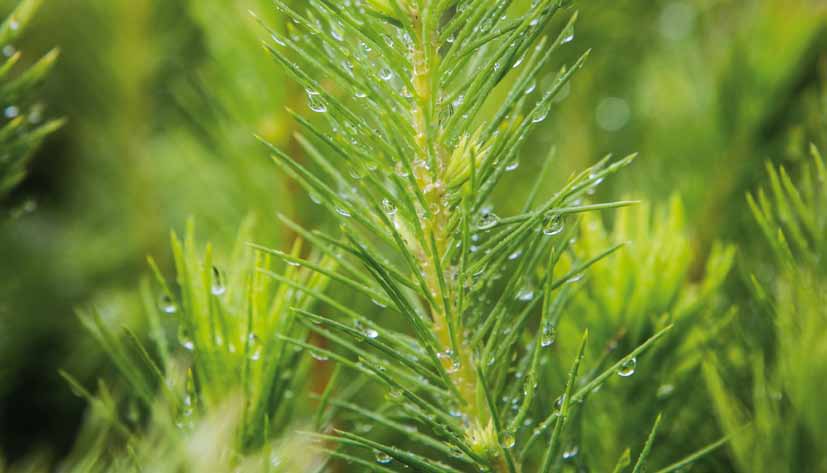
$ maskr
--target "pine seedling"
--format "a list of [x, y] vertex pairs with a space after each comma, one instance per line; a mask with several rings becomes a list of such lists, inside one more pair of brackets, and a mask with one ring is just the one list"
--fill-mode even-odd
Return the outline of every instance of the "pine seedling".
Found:
[[[573, 290], [568, 289], [589, 267], [623, 246], [613, 245], [585, 259], [570, 249], [579, 213], [627, 206], [629, 202], [585, 203], [593, 187], [633, 160], [633, 155], [613, 162], [608, 159], [570, 178], [559, 191], [547, 197], [541, 172], [520, 213], [500, 218], [489, 204], [502, 175], [516, 166], [519, 148], [531, 131], [548, 116], [556, 96], [582, 66], [588, 53], [561, 69], [547, 82], [540, 80], [560, 49], [571, 45], [576, 15], [571, 15], [554, 37], [543, 36], [552, 19], [567, 11], [562, 1], [550, 0], [517, 3], [504, 0], [308, 0], [299, 11], [278, 0], [275, 5], [288, 19], [286, 35], [271, 30], [265, 48], [305, 90], [311, 117], [294, 114], [304, 131], [296, 137], [313, 165], [304, 165], [272, 145], [273, 161], [338, 221], [341, 237], [284, 222], [340, 266], [335, 271], [321, 270], [334, 284], [382, 308], [374, 318], [355, 310], [316, 311], [294, 308], [298, 322], [328, 342], [324, 348], [291, 336], [291, 343], [337, 362], [342, 369], [383, 388], [386, 401], [368, 406], [338, 401], [336, 388], [327, 392], [328, 420], [314, 436], [331, 456], [376, 471], [463, 472], [560, 471], [573, 455], [566, 444], [573, 423], [590, 393], [634, 360], [670, 330], [668, 324], [605, 368], [588, 373], [580, 369], [587, 340], [583, 335], [563, 390], [552, 393], [543, 377], [548, 367], [561, 365], [549, 341]], [[354, 418], [389, 434], [378, 438], [340, 422]], [[270, 251], [293, 263], [317, 270], [315, 263], [275, 250]], [[639, 472], [647, 460], [644, 454], [633, 468]]]
[[[694, 248], [680, 197], [674, 195], [668, 205], [654, 208], [646, 203], [616, 210], [610, 230], [597, 213], [584, 214], [573, 249], [583, 260], [599, 254], [607, 247], [623, 242], [628, 242], [625, 248], [596, 263], [584, 278], [581, 289], [572, 298], [567, 310], [570, 315], [563, 320], [557, 333], [566, 354], [577, 348], [565, 342], [586, 328], [590, 328], [596, 368], [612, 361], [613, 353], [625, 353], [664, 327], [674, 324], [674, 328], [640, 364], [635, 361], [625, 368], [623, 375], [606, 387], [610, 394], [593, 399], [588, 408], [588, 422], [584, 422], [578, 443], [585, 452], [578, 461], [592, 469], [609, 470], [625, 447], [644, 442], [646, 433], [640, 429], [663, 411], [666, 418], [680, 420], [663, 424], [662, 430], [669, 431], [668, 442], [652, 453], [652, 459], [672, 461], [675, 455], [720, 437], [718, 429], [703, 416], [692, 415], [703, 410], [709, 401], [696, 390], [705, 352], [715, 347], [735, 313], [720, 303], [720, 289], [731, 269], [735, 254], [734, 247], [715, 244], [706, 261], [701, 261]], [[703, 267], [702, 277], [696, 279], [691, 273]]]
[[0, 126], [0, 199], [4, 198], [24, 177], [28, 163], [33, 153], [46, 136], [58, 129], [63, 124], [62, 120], [42, 121], [43, 106], [32, 102], [32, 94], [47, 75], [58, 57], [58, 52], [55, 48], [26, 69], [19, 70], [15, 67], [22, 58], [22, 53], [16, 50], [14, 44], [34, 16], [43, 0], [22, 0], [15, 9], [0, 25], [0, 49], [3, 59], [0, 69], [0, 104], [2, 108], [3, 122]]
[[[645, 336], [672, 321], [680, 321], [695, 314], [701, 306], [708, 305], [730, 271], [734, 257], [734, 247], [714, 244], [706, 261], [699, 261], [698, 251], [692, 247], [692, 236], [687, 224], [682, 199], [676, 195], [671, 198], [668, 206], [658, 206], [654, 209], [647, 203], [615, 211], [612, 229], [608, 230], [597, 214], [584, 215], [580, 232], [573, 249], [584, 258], [600, 253], [607, 246], [623, 242], [629, 242], [625, 249], [595, 264], [589, 273], [582, 296], [574, 302], [585, 313], [586, 323], [600, 324], [603, 339], [615, 338], [621, 328], [632, 345], [642, 342]], [[701, 278], [693, 277], [692, 272], [702, 267]]]
[[773, 472], [826, 471], [827, 459], [824, 449], [816, 447], [827, 433], [823, 420], [827, 414], [822, 401], [827, 373], [827, 344], [823, 335], [827, 329], [827, 285], [824, 262], [827, 246], [827, 171], [822, 154], [813, 146], [811, 150], [811, 162], [801, 167], [797, 180], [784, 167], [767, 164], [769, 186], [747, 196], [747, 202], [759, 229], [767, 241], [767, 252], [773, 258], [750, 266], [753, 308], [768, 320], [770, 349], [745, 356], [752, 380], [752, 390], [744, 393], [720, 373], [721, 360], [711, 360], [705, 366], [705, 374], [720, 422], [732, 437], [731, 448], [737, 467], [744, 472]]
[[[248, 221], [243, 227], [227, 268], [215, 262], [211, 245], [199, 253], [195, 239], [194, 224], [190, 223], [183, 241], [173, 232], [172, 247], [177, 277], [173, 283], [162, 276], [158, 266], [150, 259], [155, 275], [155, 284], [145, 281], [140, 291], [145, 307], [149, 344], [128, 327], [115, 329], [95, 310], [81, 312], [81, 320], [101, 345], [126, 382], [127, 393], [115, 396], [102, 386], [98, 395], [92, 395], [68, 374], [64, 374], [74, 391], [89, 401], [93, 417], [88, 426], [89, 434], [78, 442], [79, 452], [77, 462], [88, 461], [114, 469], [135, 463], [125, 471], [149, 468], [158, 461], [151, 452], [153, 445], [161, 445], [170, 452], [169, 460], [159, 471], [197, 471], [204, 460], [182, 446], [201, 442], [198, 448], [210, 451], [226, 471], [258, 458], [282, 464], [280, 472], [299, 461], [280, 451], [299, 440], [281, 437], [289, 425], [309, 418], [306, 390], [311, 380], [312, 361], [285, 341], [286, 337], [305, 339], [308, 330], [296, 322], [293, 310], [311, 310], [324, 296], [328, 278], [320, 273], [330, 270], [335, 263], [328, 257], [313, 259], [317, 272], [290, 265], [282, 272], [275, 272], [270, 256], [254, 251], [247, 244], [253, 225]], [[120, 438], [128, 450], [108, 450], [112, 438]], [[128, 462], [129, 449], [146, 450]], [[297, 242], [291, 254], [301, 253], [301, 244]], [[211, 443], [210, 436], [219, 436], [223, 441]], [[98, 457], [93, 448], [103, 442]]]
[[[240, 452], [233, 449], [237, 444], [237, 434], [242, 427], [243, 407], [239, 398], [231, 398], [193, 421], [186, 430], [182, 430], [174, 418], [169, 416], [169, 406], [160, 401], [148, 411], [146, 424], [132, 435], [112, 421], [113, 416], [119, 416], [117, 403], [102, 388], [97, 396], [85, 393], [92, 400], [86, 421], [78, 436], [75, 450], [60, 463], [61, 470], [87, 473], [152, 471], [162, 473], [172, 473], [186, 471], [232, 471], [242, 473], [316, 471], [325, 461], [310, 450], [306, 438], [294, 435], [274, 437], [271, 442], [251, 451]], [[10, 471], [51, 471], [44, 466], [29, 470], [14, 469]], [[121, 439], [126, 437], [125, 447], [121, 444], [113, 445], [113, 438]]]

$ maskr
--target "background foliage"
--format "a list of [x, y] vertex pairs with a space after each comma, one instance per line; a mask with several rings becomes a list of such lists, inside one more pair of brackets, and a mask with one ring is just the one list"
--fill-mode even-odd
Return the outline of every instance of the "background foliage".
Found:
[[[633, 165], [600, 185], [594, 200], [643, 199], [644, 205], [583, 216], [571, 249], [584, 261], [616, 243], [632, 243], [591, 268], [573, 292], [554, 335], [553, 354], [560, 362], [547, 366], [542, 402], [551, 404], [564, 387], [584, 330], [591, 333], [583, 368], [593, 375], [672, 322], [668, 335], [634, 364], [632, 377], [613, 376], [589, 402], [564, 445], [565, 467], [610, 471], [627, 447], [636, 459], [659, 412], [664, 415], [650, 460], [658, 469], [729, 434], [731, 441], [695, 464], [692, 471], [827, 471], [819, 395], [827, 378], [814, 373], [827, 365], [824, 334], [824, 161], [815, 150], [827, 150], [827, 8], [817, 0], [582, 1], [574, 41], [560, 50], [547, 75], [591, 48], [590, 60], [555, 101], [553, 114], [527, 139], [516, 168], [506, 174], [492, 199], [500, 216], [518, 214], [545, 157], [555, 147], [546, 182], [549, 193], [606, 154], [641, 153]], [[177, 433], [189, 410], [185, 396], [157, 396], [152, 375], [128, 376], [137, 345], [107, 344], [106, 337], [123, 327], [153, 348], [189, 339], [163, 313], [165, 292], [191, 291], [194, 307], [178, 307], [176, 312], [210, 319], [236, 313], [239, 326], [227, 330], [246, 334], [247, 313], [302, 303], [262, 280], [252, 268], [266, 266], [278, 274], [306, 271], [255, 254], [236, 241], [255, 241], [269, 247], [308, 256], [308, 248], [292, 247], [297, 230], [278, 221], [277, 211], [306, 228], [335, 230], [334, 220], [273, 165], [255, 134], [305, 163], [309, 160], [294, 134], [299, 126], [284, 107], [308, 116], [307, 96], [258, 45], [269, 36], [248, 10], [278, 31], [285, 31], [286, 21], [268, 0], [46, 1], [16, 37], [0, 32], [0, 39], [21, 54], [9, 76], [19, 78], [61, 54], [41, 85], [16, 99], [4, 78], [2, 109], [36, 110], [47, 123], [24, 131], [23, 138], [54, 131], [34, 154], [18, 153], [29, 173], [10, 187], [4, 170], [0, 187], [0, 451], [19, 468], [41, 469], [54, 461], [78, 467], [108, 447], [106, 441], [139, 426], [145, 433], [133, 447], [133, 459], [177, 458], [156, 468], [195, 468], [231, 460], [193, 455], [236, 434], [245, 414], [232, 387], [256, 373], [245, 368], [257, 345], [267, 346], [272, 327], [262, 327], [246, 348], [215, 362], [231, 375], [202, 394], [185, 368], [162, 356], [158, 366], [175, 394], [197, 390], [204, 403], [184, 439]], [[328, 363], [288, 352], [277, 359], [291, 368], [282, 413], [262, 406], [277, 427], [293, 416], [305, 431], [329, 421], [312, 417], [317, 402], [302, 393], [324, 394], [324, 382], [342, 375]], [[241, 462], [255, 472], [263, 464], [302, 469], [281, 463], [307, 442], [306, 437], [248, 433], [257, 453]], [[212, 305], [214, 266], [226, 287], [225, 305]], [[406, 436], [384, 425], [373, 434], [393, 444]], [[125, 456], [114, 456], [93, 468], [127, 467]], [[147, 399], [139, 408], [121, 400], [130, 389]], [[560, 16], [547, 31], [553, 37], [568, 17]], [[377, 306], [361, 301], [358, 310], [376, 314]], [[353, 432], [371, 428], [353, 415]], [[11, 13], [17, 2], [3, 0], [1, 14]], [[19, 118], [6, 113], [2, 126], [14, 127]], [[170, 250], [170, 228], [183, 239]], [[158, 276], [145, 261], [154, 257]], [[198, 231], [185, 224], [192, 215]]]

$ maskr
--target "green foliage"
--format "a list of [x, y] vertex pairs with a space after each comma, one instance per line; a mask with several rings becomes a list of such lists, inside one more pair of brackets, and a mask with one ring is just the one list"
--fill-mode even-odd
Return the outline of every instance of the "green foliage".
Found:
[[783, 167], [767, 166], [769, 189], [746, 196], [758, 226], [766, 239], [772, 256], [769, 268], [756, 266], [752, 278], [754, 303], [760, 316], [767, 317], [772, 328], [772, 346], [763, 353], [748, 354], [747, 363], [753, 378], [752, 390], [746, 400], [739, 398], [740, 391], [726, 381], [711, 363], [705, 366], [705, 372], [721, 423], [732, 435], [732, 449], [740, 471], [766, 472], [822, 471], [827, 469], [827, 454], [818, 446], [827, 432], [822, 420], [826, 414], [822, 397], [826, 386], [827, 344], [823, 336], [827, 327], [826, 295], [827, 291], [823, 261], [827, 242], [827, 173], [824, 160], [814, 145], [811, 149], [812, 163], [801, 167], [798, 179], [794, 180]]
[[[590, 328], [593, 345], [591, 353], [600, 366], [609, 363], [615, 353], [624, 353], [665, 327], [674, 325], [674, 329], [654, 348], [652, 354], [628, 367], [626, 376], [606, 385], [607, 394], [594, 396], [585, 410], [583, 427], [576, 440], [592, 468], [608, 471], [630, 442], [643, 443], [646, 433], [640, 428], [664, 411], [668, 420], [662, 428], [670, 432], [653, 456], [663, 463], [672, 461], [679, 452], [686, 454], [718, 439], [717, 429], [710, 428], [708, 420], [696, 415], [709, 401], [694, 388], [701, 381], [699, 368], [706, 352], [715, 349], [734, 313], [725, 307], [719, 292], [734, 262], [734, 246], [715, 245], [704, 262], [693, 247], [681, 200], [675, 195], [668, 205], [653, 209], [647, 204], [616, 210], [612, 229], [608, 230], [597, 214], [584, 215], [574, 249], [583, 259], [598, 254], [607, 246], [628, 242], [625, 248], [597, 263], [586, 274], [582, 286], [569, 304], [570, 315], [562, 322], [558, 335], [564, 352], [574, 348], [565, 341], [586, 328]], [[701, 276], [691, 275], [700, 270]]]
[[[225, 287], [221, 271], [212, 266], [210, 249], [199, 259], [191, 230], [184, 244], [173, 238], [179, 296], [161, 279], [161, 311], [177, 312], [178, 341], [193, 354], [183, 376], [165, 339], [158, 311], [150, 309], [148, 320], [155, 350], [146, 350], [131, 331], [126, 332], [131, 349], [94, 314], [83, 318], [125, 377], [137, 403], [156, 417], [155, 398], [167, 399], [171, 416], [185, 433], [193, 428], [189, 417], [214, 412], [240, 387], [242, 414], [227, 448], [229, 461], [267, 445], [289, 425], [299, 406], [286, 393], [306, 387], [310, 359], [299, 356], [306, 351], [319, 360], [334, 360], [338, 365], [320, 397], [314, 434], [320, 453], [382, 471], [401, 466], [423, 471], [561, 471], [576, 454], [566, 445], [575, 422], [581, 421], [586, 398], [617, 372], [624, 377], [635, 362], [673, 327], [670, 323], [655, 325], [616, 359], [580, 374], [588, 339], [585, 334], [560, 392], [539, 388], [561, 362], [548, 346], [582, 273], [623, 246], [613, 243], [584, 256], [571, 245], [580, 213], [626, 206], [633, 202], [584, 203], [596, 185], [634, 159], [633, 155], [613, 163], [607, 158], [573, 178], [550, 197], [541, 192], [545, 173], [540, 173], [519, 214], [500, 219], [488, 204], [499, 179], [515, 164], [519, 147], [530, 131], [548, 116], [554, 97], [582, 65], [586, 55], [560, 70], [547, 90], [537, 86], [538, 74], [573, 37], [575, 14], [552, 41], [541, 36], [545, 27], [564, 5], [547, 0], [510, 10], [508, 2], [463, 2], [438, 1], [415, 5], [397, 2], [373, 4], [374, 10], [341, 7], [325, 1], [311, 1], [304, 15], [277, 1], [278, 8], [291, 20], [286, 36], [273, 32], [269, 52], [307, 92], [308, 106], [326, 125], [294, 115], [307, 133], [298, 138], [314, 170], [271, 145], [275, 162], [337, 220], [343, 237], [307, 230], [284, 218], [284, 224], [311, 243], [319, 256], [304, 256], [298, 244], [290, 254], [258, 245], [254, 274]], [[348, 399], [364, 381], [384, 392], [384, 400], [370, 410]], [[359, 298], [383, 308], [377, 324], [350, 307]], [[659, 417], [632, 471], [643, 469], [653, 448]], [[267, 253], [289, 262], [285, 276], [271, 272]], [[323, 294], [327, 282], [350, 293], [339, 300]], [[359, 429], [360, 422], [394, 434], [378, 438]], [[244, 269], [246, 261], [237, 255], [232, 261]], [[107, 417], [120, 426], [115, 409]], [[357, 380], [342, 386], [343, 376]], [[169, 381], [175, 373], [186, 381]], [[130, 439], [129, 426], [119, 428]]]
[[[408, 323], [404, 331], [388, 321], [368, 336], [350, 328], [361, 320], [346, 312], [329, 315], [297, 309], [300, 320], [338, 349], [332, 352], [293, 338], [293, 343], [339, 362], [383, 387], [388, 395], [378, 411], [389, 414], [368, 419], [409, 438], [400, 444], [330, 425], [336, 435], [318, 434], [319, 441], [340, 443], [339, 456], [352, 460], [359, 450], [373, 451], [379, 464], [400, 465], [423, 471], [559, 471], [573, 454], [563, 449], [563, 440], [591, 390], [628, 365], [672, 327], [666, 325], [620, 359], [586, 376], [577, 377], [587, 341], [585, 337], [561, 393], [539, 389], [547, 368], [560, 363], [546, 347], [570, 294], [563, 286], [581, 277], [584, 271], [619, 248], [618, 244], [582, 259], [569, 246], [578, 213], [629, 205], [629, 201], [587, 205], [582, 201], [600, 182], [633, 159], [632, 155], [609, 165], [609, 158], [570, 179], [558, 192], [541, 201], [542, 173], [519, 214], [500, 219], [488, 204], [492, 192], [504, 173], [516, 162], [519, 146], [534, 126], [546, 118], [555, 96], [583, 64], [585, 53], [573, 65], [561, 68], [547, 90], [537, 89], [538, 73], [573, 38], [574, 14], [554, 40], [541, 37], [545, 25], [565, 6], [548, 0], [509, 9], [509, 2], [454, 1], [371, 3], [372, 11], [357, 5], [337, 6], [327, 1], [310, 1], [304, 14], [276, 2], [291, 22], [286, 35], [273, 32], [269, 52], [307, 92], [309, 109], [318, 114], [319, 121], [297, 117], [308, 136], [299, 140], [317, 168], [315, 172], [273, 146], [275, 162], [337, 219], [345, 239], [317, 232], [305, 236], [319, 241], [316, 248], [337, 259], [343, 270], [327, 276], [377, 304]], [[640, 470], [651, 448], [652, 436], [634, 469]], [[290, 261], [313, 268], [311, 263], [274, 251]], [[396, 419], [415, 426], [406, 430]]]
[[[73, 204], [71, 241], [45, 253], [37, 236], [63, 237], [36, 215], [22, 233], [0, 241], [14, 269], [30, 257], [11, 243], [20, 242], [38, 256], [30, 276], [52, 292], [28, 288], [36, 307], [67, 305], [42, 296], [66, 290], [61, 274], [93, 274], [79, 319], [105, 355], [107, 365], [93, 366], [100, 354], [73, 340], [77, 352], [59, 373], [89, 408], [71, 454], [51, 465], [45, 455], [8, 471], [402, 471], [459, 472], [827, 471], [819, 441], [827, 438], [819, 396], [825, 386], [824, 308], [824, 163], [815, 151], [813, 165], [791, 172], [769, 167], [769, 187], [736, 206], [730, 197], [749, 185], [753, 152], [768, 143], [793, 102], [811, 114], [820, 103], [798, 94], [808, 45], [818, 45], [818, 8], [803, 8], [807, 0], [753, 2], [630, 2], [621, 9], [586, 3], [574, 44], [575, 13], [564, 0], [275, 0], [275, 16], [240, 15], [273, 7], [269, 0], [90, 2], [77, 8], [97, 18], [81, 48], [83, 59], [64, 75], [91, 82], [94, 94], [71, 94], [64, 107], [92, 114], [63, 138], [96, 167], [65, 187], [86, 193]], [[153, 277], [142, 280], [138, 292], [113, 290], [134, 278], [129, 256], [148, 250], [158, 256], [157, 234], [187, 213], [197, 214], [200, 229], [216, 246], [201, 244], [192, 224], [172, 241], [172, 257], [149, 261]], [[606, 158], [593, 165], [592, 156], [627, 146], [646, 151], [646, 161], [624, 179], [607, 179], [635, 158]], [[750, 207], [769, 245], [750, 254], [752, 233], [738, 234]], [[686, 198], [653, 205], [608, 196], [654, 194], [679, 190]], [[279, 218], [262, 226], [244, 222], [232, 252], [220, 251], [245, 213]], [[62, 331], [63, 325], [46, 324], [0, 302], [0, 313], [45, 330]], [[749, 280], [749, 291], [731, 279], [736, 244]], [[600, 58], [586, 69], [580, 42], [601, 46]], [[88, 77], [102, 59], [86, 52], [97, 47], [115, 71]], [[250, 156], [270, 152], [282, 175], [265, 172], [272, 162]], [[39, 2], [24, 2], [14, 18], [25, 19]], [[27, 387], [27, 379], [4, 367], [4, 378]], [[3, 295], [29, 285], [17, 274]], [[118, 227], [99, 215], [105, 208], [119, 215]], [[55, 19], [75, 9], [51, 4]], [[248, 45], [263, 35], [266, 54]], [[750, 47], [752, 39], [784, 49]], [[89, 373], [104, 374], [93, 390]], [[20, 346], [20, 324], [9, 330]], [[47, 70], [45, 58], [29, 71]], [[724, 172], [708, 172], [719, 161]]]
[[[127, 395], [113, 397], [102, 384], [99, 396], [92, 396], [67, 375], [76, 392], [89, 400], [98, 419], [88, 422], [89, 438], [78, 445], [93, 452], [77, 461], [89, 462], [94, 471], [108, 471], [131, 465], [144, 469], [158, 461], [150, 448], [158, 443], [181, 459], [163, 465], [164, 471], [193, 470], [214, 460], [230, 468], [248, 451], [274, 448], [274, 442], [295, 419], [303, 419], [305, 395], [297, 396], [309, 379], [310, 360], [288, 345], [283, 337], [304, 338], [308, 330], [295, 322], [293, 310], [311, 310], [327, 284], [325, 276], [289, 265], [283, 274], [273, 273], [269, 256], [254, 252], [246, 244], [253, 227], [248, 221], [239, 237], [239, 242], [229, 259], [233, 263], [225, 270], [215, 262], [211, 245], [199, 254], [192, 223], [183, 242], [173, 233], [172, 244], [177, 276], [174, 284], [164, 279], [151, 259], [158, 283], [143, 282], [141, 289], [150, 341], [149, 348], [132, 329], [111, 327], [99, 312], [82, 312], [81, 319], [111, 358], [126, 382]], [[194, 442], [222, 446], [211, 459], [188, 453], [186, 448], [175, 454], [177, 446]], [[106, 448], [113, 434], [138, 451], [136, 458], [127, 459], [119, 449], [113, 456]], [[322, 271], [332, 265], [330, 258], [320, 258], [315, 267]], [[294, 253], [302, 251], [297, 243]], [[172, 330], [173, 340], [166, 335]], [[204, 435], [218, 437], [202, 439]]]
[[0, 67], [0, 101], [3, 105], [3, 116], [5, 121], [0, 128], [0, 199], [6, 196], [24, 177], [29, 159], [45, 137], [61, 126], [62, 120], [43, 121], [42, 114], [43, 105], [32, 103], [32, 95], [52, 67], [58, 56], [57, 50], [52, 50], [27, 68], [17, 71], [15, 67], [21, 59], [22, 53], [15, 50], [13, 43], [21, 34], [41, 4], [43, 0], [24, 0], [17, 7], [0, 25], [0, 48], [5, 59]]

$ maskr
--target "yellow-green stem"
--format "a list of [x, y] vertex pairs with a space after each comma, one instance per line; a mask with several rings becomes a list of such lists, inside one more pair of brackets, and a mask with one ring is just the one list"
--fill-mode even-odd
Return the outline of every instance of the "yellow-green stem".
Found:
[[[433, 234], [437, 254], [432, 253], [430, 246], [425, 242], [417, 251], [419, 262], [425, 271], [426, 282], [435, 302], [432, 311], [433, 326], [440, 350], [443, 354], [453, 353], [453, 356], [443, 356], [442, 363], [460, 394], [464, 405], [462, 409], [470, 421], [468, 438], [492, 440], [486, 433], [489, 428], [490, 417], [486, 405], [477, 398], [479, 381], [469, 349], [464, 342], [461, 326], [450, 327], [452, 322], [460, 323], [460, 318], [456, 314], [451, 321], [442, 304], [443, 296], [450, 300], [456, 300], [457, 284], [463, 283], [436, 271], [441, 268], [444, 274], [447, 269], [433, 259], [444, 253], [449, 243], [448, 224], [449, 210], [443, 206], [445, 191], [442, 179], [445, 171], [444, 156], [448, 156], [440, 143], [432, 143], [429, 127], [434, 122], [436, 110], [431, 104], [438, 103], [433, 75], [435, 66], [439, 60], [438, 47], [431, 38], [435, 38], [435, 32], [424, 32], [429, 25], [420, 13], [428, 11], [430, 0], [423, 0], [421, 12], [415, 6], [411, 8], [412, 23], [417, 31], [413, 54], [413, 74], [412, 81], [416, 106], [412, 114], [417, 146], [414, 170], [417, 183], [423, 191], [428, 208], [424, 209], [422, 227], [426, 238]], [[493, 462], [497, 471], [505, 472], [509, 469], [500, 454]], [[482, 445], [489, 451], [499, 451], [498, 445]], [[444, 278], [447, 294], [443, 294], [439, 276]], [[435, 160], [430, 161], [432, 150], [436, 152]], [[459, 308], [449, 306], [455, 313]], [[427, 167], [429, 162], [436, 169]]]

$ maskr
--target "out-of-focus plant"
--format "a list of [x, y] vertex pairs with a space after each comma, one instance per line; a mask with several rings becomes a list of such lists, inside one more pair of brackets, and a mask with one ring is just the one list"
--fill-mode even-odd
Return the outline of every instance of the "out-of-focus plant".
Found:
[[[57, 48], [30, 62], [27, 55], [17, 49], [29, 49], [20, 46], [18, 42], [38, 11], [42, 0], [24, 0], [15, 3], [14, 9], [0, 24], [0, 260], [4, 271], [0, 277], [3, 282], [0, 286], [0, 371], [0, 401], [8, 388], [18, 382], [17, 366], [21, 363], [17, 350], [21, 339], [30, 340], [32, 332], [16, 330], [23, 324], [18, 323], [14, 304], [18, 303], [16, 299], [22, 292], [19, 278], [20, 270], [7, 248], [6, 235], [16, 234], [22, 227], [20, 218], [36, 210], [37, 202], [29, 197], [19, 198], [13, 193], [27, 176], [34, 153], [41, 148], [43, 140], [62, 126], [63, 119], [46, 119], [45, 106], [40, 102], [42, 95], [41, 84], [50, 73], [59, 55]], [[5, 406], [0, 405], [0, 418], [4, 418], [2, 424], [7, 424]], [[0, 429], [0, 443], [6, 438], [5, 429]]]
[[[141, 435], [130, 438], [127, 450], [111, 450], [111, 437], [122, 437], [127, 434], [112, 424], [112, 416], [118, 414], [117, 407], [111, 397], [98, 396], [88, 415], [84, 430], [80, 432], [78, 446], [83, 445], [61, 462], [61, 471], [94, 472], [117, 472], [148, 471], [173, 473], [182, 471], [223, 472], [310, 471], [323, 461], [309, 451], [306, 439], [296, 436], [281, 438], [262, 447], [253, 454], [243, 455], [232, 448], [237, 445], [237, 434], [242, 423], [242, 403], [237, 399], [227, 401], [191, 423], [185, 433], [169, 414], [170, 406], [159, 402], [149, 410], [149, 424], [142, 428]], [[15, 473], [26, 471], [44, 471], [43, 466], [36, 465], [29, 470], [15, 469]], [[307, 452], [304, 456], [295, 452]]]
[[4, 198], [25, 176], [29, 160], [44, 138], [61, 126], [63, 120], [52, 120], [44, 122], [43, 105], [37, 102], [34, 93], [44, 78], [49, 72], [58, 56], [57, 49], [52, 50], [25, 69], [14, 68], [22, 58], [22, 53], [15, 48], [14, 41], [21, 35], [43, 0], [23, 0], [15, 9], [0, 25], [0, 50], [3, 62], [0, 66], [0, 107], [2, 107], [2, 125], [0, 125], [0, 199]]
[[752, 390], [746, 393], [722, 374], [711, 361], [705, 367], [705, 373], [721, 424], [732, 434], [731, 450], [741, 472], [770, 472], [827, 471], [827, 453], [821, 446], [827, 432], [823, 420], [827, 413], [823, 399], [827, 383], [827, 340], [824, 336], [827, 326], [827, 284], [824, 260], [827, 248], [827, 169], [819, 150], [811, 147], [812, 163], [802, 166], [796, 179], [783, 168], [768, 164], [769, 187], [747, 196], [749, 207], [766, 241], [771, 259], [752, 263], [754, 273], [752, 277], [753, 307], [757, 314], [768, 319], [769, 333], [766, 345], [740, 356], [751, 371], [753, 381]]
[[[751, 227], [748, 216], [731, 204], [760, 181], [761, 160], [775, 151], [777, 134], [788, 126], [792, 109], [802, 101], [802, 91], [812, 88], [823, 76], [823, 61], [827, 36], [827, 4], [816, 0], [629, 0], [619, 8], [608, 8], [605, 2], [588, 2], [579, 6], [590, 21], [577, 30], [577, 38], [589, 44], [622, 44], [630, 54], [597, 54], [575, 88], [560, 105], [560, 119], [551, 125], [559, 132], [560, 166], [568, 170], [577, 164], [571, 162], [631, 148], [645, 156], [637, 171], [621, 181], [609, 181], [600, 192], [612, 191], [622, 195], [632, 191], [652, 201], [664, 200], [676, 190], [683, 196], [688, 219], [693, 222], [702, 250], [721, 237], [734, 241]], [[632, 21], [635, 28], [617, 27]], [[579, 125], [576, 130], [569, 129], [572, 122]]]
[[595, 264], [573, 291], [573, 296], [555, 337], [561, 340], [563, 354], [575, 348], [565, 340], [588, 327], [593, 343], [591, 352], [600, 367], [611, 362], [617, 352], [624, 353], [667, 326], [674, 326], [645, 359], [635, 360], [626, 367], [623, 376], [607, 384], [607, 395], [595, 395], [585, 410], [586, 422], [570, 442], [583, 452], [575, 461], [601, 471], [610, 469], [617, 455], [635, 438], [642, 442], [646, 433], [639, 428], [662, 411], [672, 420], [662, 426], [664, 449], [652, 453], [660, 462], [720, 438], [720, 432], [701, 413], [707, 400], [696, 391], [704, 352], [718, 347], [722, 331], [734, 313], [722, 306], [720, 289], [732, 266], [735, 252], [733, 246], [716, 245], [705, 261], [694, 246], [680, 197], [674, 196], [668, 205], [654, 208], [647, 204], [616, 210], [610, 230], [597, 213], [584, 215], [572, 249], [582, 258], [592, 257], [611, 245], [627, 243], [625, 248]]
[[[158, 0], [123, 2], [81, 0], [69, 2], [46, 2], [15, 46], [25, 52], [61, 45], [61, 57], [42, 89], [42, 100], [70, 121], [43, 146], [31, 166], [30, 176], [9, 199], [21, 217], [0, 233], [0, 280], [0, 318], [1, 334], [0, 444], [13, 461], [46, 444], [57, 453], [68, 450], [82, 413], [83, 403], [65, 393], [63, 381], [52, 367], [65, 368], [87, 383], [108, 367], [99, 350], [72, 314], [75, 307], [95, 304], [102, 312], [116, 314], [128, 325], [141, 310], [131, 291], [144, 268], [144, 254], [157, 254], [160, 268], [171, 267], [165, 238], [170, 227], [180, 230], [189, 214], [197, 217], [203, 233], [222, 248], [231, 246], [241, 220], [250, 212], [265, 218], [290, 207], [294, 199], [272, 175], [266, 152], [253, 135], [257, 132], [281, 144], [290, 137], [282, 105], [292, 94], [280, 85], [278, 68], [254, 44], [263, 33], [245, 9], [228, 11], [226, 1], [185, 2]], [[280, 229], [274, 225], [259, 225], [257, 239], [278, 241]], [[260, 9], [267, 1], [249, 0], [249, 8]], [[16, 0], [0, 1], [3, 9]]]
[[[129, 471], [162, 468], [156, 471], [204, 471], [199, 465], [214, 471], [227, 471], [254, 460], [246, 456], [252, 451], [268, 464], [258, 464], [253, 472], [272, 464], [284, 470], [305, 458], [290, 451], [295, 447], [279, 447], [280, 442], [293, 445], [301, 439], [281, 436], [290, 424], [311, 419], [306, 391], [313, 360], [287, 343], [283, 337], [305, 338], [308, 329], [295, 322], [294, 310], [309, 310], [328, 297], [323, 295], [327, 276], [289, 265], [283, 274], [274, 272], [269, 258], [246, 245], [253, 227], [246, 223], [226, 267], [215, 262], [211, 245], [199, 253], [191, 225], [183, 241], [173, 234], [172, 244], [177, 276], [174, 282], [167, 281], [150, 259], [158, 283], [144, 282], [141, 287], [149, 344], [131, 328], [112, 326], [113, 321], [92, 310], [81, 313], [82, 320], [112, 360], [127, 387], [114, 393], [102, 382], [97, 396], [90, 393], [69, 375], [65, 374], [76, 393], [89, 400], [91, 410], [85, 433], [78, 438], [75, 456], [66, 461], [70, 464], [88, 464], [92, 471]], [[333, 263], [330, 257], [314, 259], [320, 271], [330, 271]], [[293, 255], [301, 253], [301, 244], [295, 245]], [[156, 449], [170, 453], [162, 458]]]

